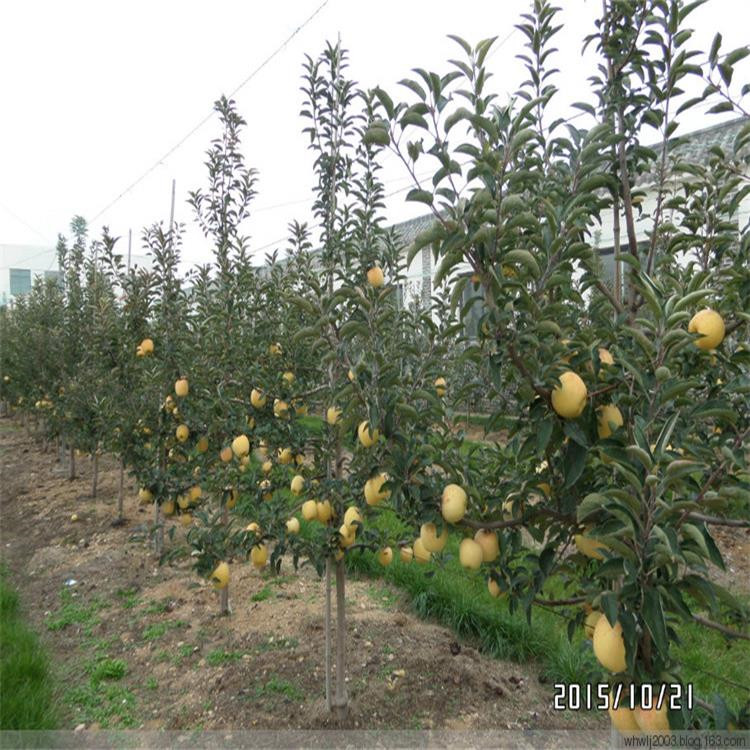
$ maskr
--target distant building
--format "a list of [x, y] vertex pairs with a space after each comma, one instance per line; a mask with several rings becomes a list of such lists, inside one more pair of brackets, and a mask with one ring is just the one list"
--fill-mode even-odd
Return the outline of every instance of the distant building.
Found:
[[57, 263], [57, 254], [54, 247], [29, 245], [0, 245], [0, 306], [4, 306], [10, 303], [12, 299], [31, 290], [34, 280], [39, 277], [57, 279], [59, 275]]
[[[18, 296], [30, 291], [35, 279], [40, 278], [58, 280], [61, 276], [58, 266], [57, 248], [48, 246], [0, 244], [0, 306], [8, 305]], [[131, 264], [147, 268], [151, 267], [151, 256], [131, 254]], [[127, 261], [125, 256], [123, 262]]]

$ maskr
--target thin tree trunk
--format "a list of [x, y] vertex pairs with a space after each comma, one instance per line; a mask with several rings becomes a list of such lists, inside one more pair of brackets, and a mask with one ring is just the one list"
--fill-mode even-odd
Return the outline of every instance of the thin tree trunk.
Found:
[[[230, 614], [229, 599], [229, 584], [220, 591], [220, 613], [222, 616]], [[223, 508], [222, 517], [222, 523], [225, 527], [228, 522], [228, 509], [225, 503]]]
[[123, 511], [124, 505], [124, 460], [121, 456], [120, 461], [119, 483], [118, 488], [118, 503], [117, 507], [118, 511], [118, 516], [117, 518], [118, 522], [122, 522], [124, 515]]
[[95, 449], [92, 456], [93, 465], [92, 478], [92, 498], [97, 498], [98, 480], [98, 474], [99, 460], [98, 451], [99, 450]]
[[72, 481], [76, 478], [75, 450], [73, 445], [71, 442], [69, 445], [69, 472], [68, 479]]
[[345, 652], [346, 630], [345, 599], [345, 570], [343, 558], [336, 563], [336, 613], [337, 617], [336, 632], [336, 683], [335, 688], [334, 715], [338, 721], [343, 721], [347, 718], [348, 710], [348, 698], [345, 681]]
[[55, 441], [56, 439], [56, 452], [57, 456], [56, 460], [57, 464], [62, 462], [63, 449], [60, 435], [57, 435]]
[[24, 413], [23, 421], [24, 433], [26, 438], [30, 437], [29, 436], [29, 417], [27, 413]]
[[160, 558], [163, 550], [163, 543], [164, 537], [160, 506], [158, 501], [154, 500], [154, 518], [155, 536], [154, 535], [155, 555]]
[[329, 712], [332, 710], [331, 677], [331, 616], [332, 612], [331, 599], [331, 558], [327, 557], [326, 561], [325, 584], [325, 614], [324, 618], [325, 624], [325, 684], [326, 706]]

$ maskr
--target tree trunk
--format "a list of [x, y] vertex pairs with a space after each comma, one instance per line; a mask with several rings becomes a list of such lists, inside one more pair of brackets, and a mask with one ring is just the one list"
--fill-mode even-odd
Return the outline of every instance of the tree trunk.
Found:
[[332, 710], [331, 677], [331, 616], [332, 612], [331, 599], [331, 557], [326, 558], [325, 587], [325, 612], [324, 616], [325, 628], [325, 684], [326, 706], [329, 712]]
[[345, 603], [345, 570], [343, 558], [336, 563], [336, 612], [337, 616], [336, 633], [336, 676], [334, 708], [334, 715], [337, 721], [345, 721], [348, 714], [348, 698], [345, 680], [345, 658], [346, 626]]
[[29, 436], [29, 417], [27, 413], [24, 413], [23, 421], [24, 433], [26, 438], [30, 437]]
[[164, 538], [160, 507], [159, 503], [155, 499], [154, 504], [154, 541], [155, 555], [160, 558], [163, 550], [163, 542]]
[[76, 478], [75, 450], [72, 442], [69, 446], [69, 474], [68, 479], [72, 481]]
[[117, 520], [122, 522], [124, 515], [123, 511], [124, 503], [124, 460], [121, 456], [120, 463], [119, 481], [118, 490], [118, 506], [117, 504], [118, 515]]
[[[230, 615], [229, 598], [229, 584], [220, 591], [220, 615]], [[228, 509], [225, 503], [223, 508], [222, 517], [222, 524], [226, 526], [228, 522]]]
[[92, 498], [97, 498], [98, 478], [98, 473], [99, 461], [98, 450], [95, 449], [92, 456], [93, 465], [92, 478], [92, 490], [91, 494]]
[[61, 439], [60, 435], [56, 435], [56, 451], [57, 455], [56, 462], [61, 464], [63, 455], [63, 448]]

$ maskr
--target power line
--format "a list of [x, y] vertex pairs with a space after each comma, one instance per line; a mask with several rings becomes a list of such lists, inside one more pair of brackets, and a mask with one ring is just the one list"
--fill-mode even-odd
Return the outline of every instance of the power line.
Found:
[[0, 201], [0, 206], [11, 216], [20, 223], [33, 232], [38, 236], [44, 240], [49, 242], [49, 238], [13, 211], [6, 205]]
[[[108, 210], [153, 172], [160, 164], [177, 150], [195, 133], [215, 115], [214, 109], [203, 118], [184, 136], [139, 177], [93, 217], [88, 223], [92, 223]], [[317, 16], [322, 9], [328, 4], [329, 0], [324, 0], [310, 16], [301, 24], [256, 68], [233, 90], [229, 93], [229, 97], [233, 97], [246, 85], [272, 60], [276, 57], [301, 30]]]

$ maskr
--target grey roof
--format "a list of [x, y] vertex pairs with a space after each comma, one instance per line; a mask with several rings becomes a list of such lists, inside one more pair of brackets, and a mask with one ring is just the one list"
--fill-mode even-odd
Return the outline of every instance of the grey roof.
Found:
[[392, 229], [400, 241], [405, 245], [410, 245], [417, 235], [431, 227], [435, 220], [434, 214], [430, 213], [412, 219], [395, 224], [386, 229]]
[[[726, 153], [730, 155], [733, 151], [735, 140], [742, 127], [750, 123], [750, 117], [740, 117], [735, 119], [729, 120], [671, 139], [668, 144], [668, 153], [669, 157], [703, 165], [707, 164], [710, 156], [710, 148], [718, 146]], [[636, 181], [637, 185], [648, 185], [655, 181], [656, 173], [652, 172], [640, 175]], [[661, 152], [661, 142], [649, 145]]]
[[[732, 119], [705, 128], [688, 133], [681, 137], [670, 140], [670, 144], [676, 144], [668, 150], [671, 155], [700, 164], [708, 163], [710, 149], [718, 144], [726, 153], [731, 153], [735, 139], [741, 128], [750, 121], [748, 117]], [[434, 214], [429, 213], [386, 227], [386, 229], [393, 230], [405, 247], [410, 245], [417, 235], [431, 226], [435, 220]], [[653, 172], [638, 176], [636, 183], [641, 186], [651, 184], [655, 178]], [[649, 144], [653, 148], [659, 148], [661, 143]], [[321, 250], [315, 249], [312, 254], [317, 254]]]

